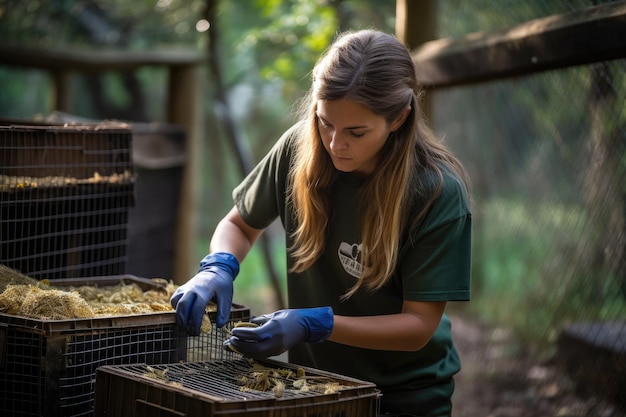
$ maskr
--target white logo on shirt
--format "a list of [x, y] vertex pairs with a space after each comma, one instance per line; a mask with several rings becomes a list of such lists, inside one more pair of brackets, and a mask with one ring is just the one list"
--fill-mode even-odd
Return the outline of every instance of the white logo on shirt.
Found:
[[363, 267], [361, 263], [361, 252], [362, 244], [350, 244], [346, 242], [342, 242], [338, 249], [338, 256], [341, 263], [345, 271], [352, 276], [356, 278], [360, 277]]

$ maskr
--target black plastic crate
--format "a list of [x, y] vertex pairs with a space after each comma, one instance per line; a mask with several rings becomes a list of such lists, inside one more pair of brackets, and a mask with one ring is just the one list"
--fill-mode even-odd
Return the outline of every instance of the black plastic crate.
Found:
[[[237, 354], [225, 351], [222, 346], [227, 328], [232, 328], [237, 321], [249, 319], [250, 315], [248, 308], [233, 304], [230, 321], [223, 329], [212, 328], [210, 332], [191, 338], [176, 325], [174, 311], [157, 313], [68, 320], [40, 320], [4, 314], [0, 314], [0, 416], [92, 416], [93, 412], [95, 373], [99, 366], [143, 363], [148, 364], [161, 364], [183, 362], [195, 358], [205, 358], [209, 360], [220, 360], [238, 358]], [[55, 281], [54, 285], [82, 285], [99, 286], [116, 285], [121, 281], [128, 283], [136, 283], [145, 289], [152, 284], [150, 279], [126, 276], [96, 277], [88, 279], [63, 279]], [[208, 316], [215, 323], [214, 312]]]
[[[266, 390], [242, 389], [242, 379], [254, 377], [253, 373], [258, 370], [246, 359], [234, 360], [161, 365], [105, 366], [98, 369], [96, 379], [95, 417], [192, 416], [212, 417], [217, 416], [242, 417], [376, 417], [379, 410], [380, 391], [371, 383], [323, 371], [272, 360], [254, 361], [264, 367], [274, 370], [292, 370], [291, 376], [271, 376], [283, 382], [286, 388], [279, 394]], [[304, 371], [306, 378], [320, 382], [321, 378], [338, 383], [341, 387], [326, 392], [311, 390], [305, 391], [294, 387], [294, 381], [298, 379], [298, 370]]]

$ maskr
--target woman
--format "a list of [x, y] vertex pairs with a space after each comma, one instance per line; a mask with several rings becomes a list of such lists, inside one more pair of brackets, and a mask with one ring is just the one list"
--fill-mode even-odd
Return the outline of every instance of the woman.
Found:
[[235, 206], [218, 225], [211, 241], [211, 253], [202, 260], [199, 273], [176, 291], [171, 299], [180, 324], [197, 334], [206, 304], [211, 300], [218, 302], [218, 327], [228, 320], [233, 293], [233, 282], [241, 262], [265, 228], [279, 216], [286, 231], [289, 309], [254, 318], [258, 328], [237, 328], [226, 343], [249, 357], [262, 358], [289, 351], [289, 361], [373, 382], [382, 390], [381, 411], [386, 415], [450, 416], [454, 374], [460, 370], [460, 361], [451, 336], [450, 322], [444, 312], [447, 301], [470, 300], [471, 215], [469, 209], [466, 173], [457, 159], [436, 139], [426, 125], [418, 106], [419, 93], [414, 66], [408, 49], [392, 36], [371, 29], [341, 35], [315, 65], [311, 89], [303, 102], [300, 120], [279, 139], [273, 148], [233, 192]]

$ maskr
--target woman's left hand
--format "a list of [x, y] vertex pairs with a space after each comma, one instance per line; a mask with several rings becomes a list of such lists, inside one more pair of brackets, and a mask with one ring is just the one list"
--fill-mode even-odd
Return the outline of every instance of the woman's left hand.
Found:
[[256, 317], [251, 320], [252, 323], [259, 325], [259, 327], [237, 327], [232, 330], [232, 337], [224, 342], [225, 348], [230, 346], [245, 356], [255, 358], [264, 358], [281, 354], [297, 344], [303, 342], [320, 342], [326, 340], [332, 332], [334, 321], [334, 314], [331, 307], [319, 307], [317, 308], [295, 309], [280, 310], [270, 314]]

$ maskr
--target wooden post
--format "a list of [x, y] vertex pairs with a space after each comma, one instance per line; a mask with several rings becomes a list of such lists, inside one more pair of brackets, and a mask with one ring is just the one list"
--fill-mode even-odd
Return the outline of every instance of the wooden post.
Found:
[[52, 78], [53, 86], [53, 93], [50, 104], [53, 110], [62, 111], [68, 113], [72, 113], [73, 104], [71, 99], [72, 95], [71, 81], [72, 77], [71, 71], [67, 69], [61, 68], [62, 69], [51, 70], [50, 74]]
[[168, 122], [184, 127], [186, 135], [186, 162], [184, 170], [177, 224], [173, 281], [178, 284], [182, 284], [192, 277], [195, 270], [194, 266], [197, 261], [195, 254], [198, 205], [198, 182], [201, 147], [200, 101], [201, 95], [199, 69], [198, 65], [178, 65], [170, 66], [167, 109]]
[[[437, 39], [437, 0], [396, 0], [396, 34], [397, 38], [406, 44], [412, 51], [424, 43], [432, 40]], [[428, 122], [432, 121], [431, 114], [431, 104], [429, 94], [424, 94], [421, 105]]]

